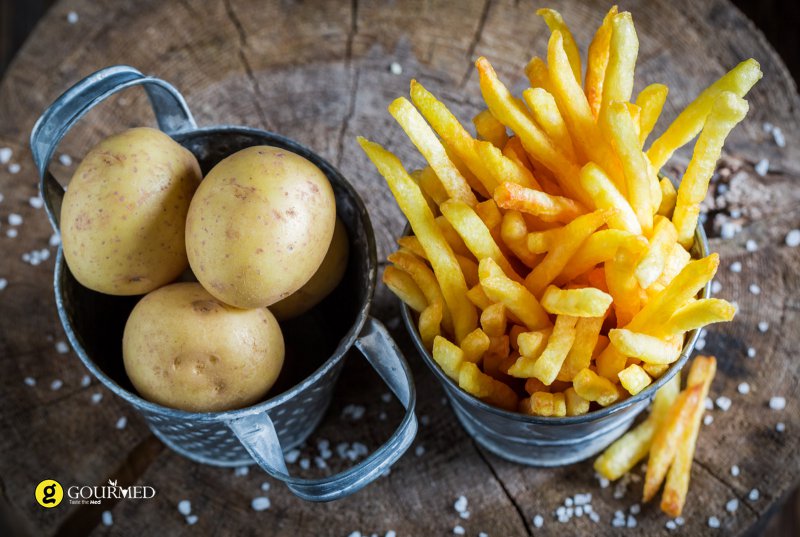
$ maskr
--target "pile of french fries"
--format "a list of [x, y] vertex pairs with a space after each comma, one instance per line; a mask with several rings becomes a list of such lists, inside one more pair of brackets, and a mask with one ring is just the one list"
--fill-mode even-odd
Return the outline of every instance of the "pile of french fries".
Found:
[[[669, 89], [660, 83], [647, 86], [631, 101], [638, 42], [631, 15], [612, 7], [589, 45], [584, 78], [579, 50], [560, 13], [549, 9], [538, 10], [551, 31], [546, 59], [534, 57], [524, 70], [531, 84], [519, 97], [512, 95], [483, 56], [476, 61], [481, 92], [487, 107], [473, 118], [475, 138], [441, 102], [417, 81], [411, 80], [410, 100], [400, 97], [388, 109], [429, 164], [409, 174], [397, 157], [377, 144], [360, 137], [359, 142], [388, 184], [414, 233], [400, 238], [382, 279], [418, 315], [419, 335], [445, 374], [471, 395], [504, 409], [539, 416], [574, 416], [616, 403], [645, 389], [680, 357], [686, 333], [711, 323], [731, 320], [736, 309], [725, 300], [696, 298], [718, 269], [717, 254], [692, 260], [691, 252], [701, 204], [726, 137], [749, 110], [743, 97], [762, 76], [757, 61], [747, 59], [702, 92], [645, 151], [644, 146], [659, 117]], [[678, 189], [657, 173], [675, 151], [698, 136], [694, 153]]]

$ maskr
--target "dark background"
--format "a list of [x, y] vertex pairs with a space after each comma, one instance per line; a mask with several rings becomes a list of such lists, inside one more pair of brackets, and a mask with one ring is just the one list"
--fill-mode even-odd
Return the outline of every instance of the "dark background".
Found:
[[[765, 35], [767, 39], [783, 59], [795, 81], [800, 80], [800, 0], [731, 0], [734, 4], [748, 16]], [[34, 28], [39, 19], [57, 0], [0, 0], [0, 78], [12, 60], [16, 52]], [[771, 537], [800, 535], [800, 493], [795, 491], [782, 510], [776, 513], [764, 534]]]

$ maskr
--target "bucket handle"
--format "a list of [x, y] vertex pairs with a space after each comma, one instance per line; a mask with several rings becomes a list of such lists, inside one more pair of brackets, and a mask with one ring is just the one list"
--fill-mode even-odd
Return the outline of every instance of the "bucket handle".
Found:
[[355, 345], [399, 400], [405, 409], [405, 416], [397, 429], [386, 443], [358, 464], [340, 473], [320, 479], [305, 479], [291, 476], [287, 469], [282, 449], [274, 425], [267, 412], [247, 416], [231, 420], [227, 424], [253, 458], [267, 474], [285, 483], [293, 493], [304, 500], [315, 501], [329, 501], [338, 499], [356, 492], [379, 477], [399, 459], [410, 446], [417, 432], [417, 421], [414, 413], [416, 395], [411, 373], [408, 365], [384, 325], [370, 316]]
[[59, 216], [64, 190], [48, 170], [49, 163], [60, 141], [75, 123], [95, 106], [119, 91], [138, 85], [144, 85], [160, 129], [169, 135], [188, 130], [196, 129], [196, 123], [182, 95], [170, 84], [160, 79], [146, 76], [131, 66], [119, 65], [102, 69], [82, 79], [56, 99], [37, 121], [32, 130], [30, 140], [32, 155], [40, 177], [40, 190], [51, 225], [55, 231], [59, 232]]

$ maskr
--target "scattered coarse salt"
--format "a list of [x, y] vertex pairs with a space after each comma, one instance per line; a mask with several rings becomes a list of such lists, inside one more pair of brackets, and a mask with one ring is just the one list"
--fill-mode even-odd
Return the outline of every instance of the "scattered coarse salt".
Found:
[[592, 497], [592, 493], [578, 493], [573, 497], [575, 505], [582, 506], [590, 504]]
[[80, 383], [81, 387], [86, 387], [90, 385], [91, 381], [91, 377], [88, 375], [83, 375], [83, 376]]
[[668, 520], [665, 524], [665, 526], [668, 530], [672, 531], [677, 529], [677, 527], [676, 523], [672, 520]]
[[458, 497], [454, 504], [454, 509], [459, 513], [466, 511], [468, 505], [468, 501], [466, 497], [462, 495]]
[[91, 395], [91, 403], [97, 405], [95, 404], [99, 404], [103, 397], [103, 395], [101, 392], [97, 392]]
[[754, 283], [749, 285], [749, 291], [754, 295], [759, 295], [761, 292], [761, 287]]
[[785, 237], [785, 244], [790, 247], [795, 247], [800, 246], [800, 229], [791, 229]]
[[32, 377], [25, 377], [24, 382], [27, 386], [32, 387], [36, 385], [36, 379]]
[[758, 489], [754, 488], [749, 492], [748, 497], [749, 501], [757, 501], [760, 497], [760, 493]]
[[706, 410], [713, 410], [714, 406], [714, 402], [713, 401], [710, 397], [706, 397], [704, 401], [704, 405]]
[[641, 509], [641, 508], [640, 504], [634, 504], [629, 508], [629, 512], [634, 515], [638, 515], [640, 513]]
[[755, 164], [754, 169], [759, 176], [764, 177], [768, 173], [769, 169], [769, 159], [762, 159], [757, 163]]
[[354, 531], [347, 537], [362, 537], [362, 535], [360, 531]]
[[315, 466], [320, 469], [326, 469], [328, 466], [324, 459], [318, 456], [314, 458], [314, 460]]
[[735, 477], [738, 477], [740, 474], [740, 470], [738, 466], [739, 465], [733, 465], [730, 470], [731, 475]]
[[7, 286], [8, 282], [6, 278], [0, 278], [0, 291], [4, 290]]
[[721, 283], [719, 281], [715, 280], [711, 282], [711, 289], [712, 293], [717, 294], [721, 291], [722, 287]]
[[720, 527], [720, 522], [718, 518], [714, 516], [710, 516], [708, 520], [708, 526], [711, 528], [715, 528], [715, 529]]
[[65, 354], [69, 352], [69, 347], [66, 342], [62, 341], [58, 341], [57, 343], [56, 341], [55, 347], [56, 351], [60, 354]]
[[[396, 533], [394, 530], [390, 530], [386, 532], [385, 537], [396, 537]], [[482, 532], [481, 533], [484, 537], [488, 537], [488, 535]]]
[[191, 512], [191, 502], [188, 500], [182, 500], [178, 503], [177, 508], [180, 514], [184, 516], [188, 516]]
[[415, 454], [417, 457], [421, 457], [425, 453], [425, 449], [424, 446], [420, 445], [417, 445], [415, 449]]
[[683, 526], [685, 522], [685, 520], [684, 518], [679, 516], [680, 517], [676, 517], [674, 520], [677, 526]]
[[293, 449], [284, 455], [285, 462], [289, 464], [293, 464], [297, 462], [301, 454], [301, 452], [297, 449]]
[[13, 238], [17, 237], [18, 233], [18, 230], [14, 228], [9, 228], [11, 229], [6, 230], [6, 233], [7, 237], [12, 238]]
[[466, 511], [459, 513], [459, 515], [462, 519], [469, 519], [470, 515], [470, 511]]
[[113, 523], [113, 516], [111, 512], [109, 511], [103, 511], [101, 516], [102, 522], [105, 526], [111, 526]]
[[695, 348], [698, 350], [702, 350], [704, 349], [706, 345], [706, 341], [705, 339], [701, 337], [696, 341]]
[[39, 196], [35, 196], [28, 199], [30, 206], [37, 209], [42, 208], [44, 204], [44, 200]]
[[18, 174], [21, 169], [21, 168], [20, 164], [16, 163], [10, 163], [8, 167], [8, 172], [11, 174]]
[[533, 517], [533, 523], [534, 527], [539, 528], [543, 527], [544, 521], [544, 519], [542, 515], [538, 514]]
[[453, 534], [458, 535], [463, 535], [465, 534], [465, 530], [462, 526], [458, 525], [456, 525], [453, 529]]
[[249, 467], [247, 466], [240, 466], [235, 468], [234, 473], [235, 476], [240, 477], [247, 476], [249, 473]]
[[715, 401], [717, 407], [723, 411], [728, 411], [731, 406], [732, 402], [728, 397], [724, 396], [719, 396]]
[[11, 148], [7, 147], [2, 147], [4, 148], [0, 148], [0, 165], [4, 165], [8, 163], [13, 156], [13, 152]]
[[730, 270], [735, 273], [740, 273], [742, 269], [742, 263], [738, 261], [734, 261], [730, 266]]
[[758, 324], [758, 330], [763, 333], [767, 332], [769, 328], [769, 323], [766, 321], [760, 321]]
[[260, 487], [262, 491], [266, 492], [270, 490], [270, 483], [268, 482], [263, 482]]
[[786, 405], [786, 401], [784, 397], [778, 396], [772, 396], [769, 401], [769, 407], [774, 410], [783, 410]]
[[420, 424], [423, 426], [428, 426], [430, 423], [430, 417], [427, 415], [422, 415], [420, 418]]
[[18, 226], [22, 224], [23, 222], [23, 217], [20, 215], [15, 213], [11, 213], [8, 217], [8, 223], [13, 226]]
[[600, 488], [603, 489], [608, 488], [610, 485], [610, 480], [602, 476], [597, 475], [599, 476], [597, 476]]
[[50, 247], [55, 247], [61, 244], [60, 234], [56, 233], [52, 235], [51, 236], [48, 243]]
[[67, 154], [61, 154], [59, 157], [59, 161], [62, 165], [67, 166], [71, 166], [73, 162], [71, 156]]
[[755, 357], [757, 353], [755, 348], [751, 347], [750, 346], [747, 350], [747, 354], [748, 358], [753, 358]]
[[185, 520], [188, 525], [193, 525], [197, 523], [199, 519], [197, 515], [191, 514], [187, 516], [186, 516]]
[[637, 522], [635, 518], [631, 515], [628, 515], [626, 525], [627, 528], [633, 528], [637, 526]]
[[70, 24], [75, 24], [78, 22], [79, 18], [78, 14], [74, 11], [70, 11], [67, 15], [67, 22]]
[[388, 403], [392, 400], [392, 396], [391, 393], [387, 392], [386, 392], [381, 395], [381, 399], [384, 403]]
[[758, 250], [758, 246], [755, 240], [749, 239], [745, 242], [745, 247], [746, 251], [750, 252], [754, 252]]
[[252, 499], [251, 506], [253, 510], [258, 512], [266, 510], [270, 507], [271, 503], [269, 498], [262, 496]]
[[741, 230], [741, 225], [731, 221], [726, 221], [721, 224], [720, 231], [720, 237], [723, 239], [730, 239], [734, 238], [737, 232]]
[[770, 122], [765, 122], [762, 124], [762, 128], [765, 133], [771, 133], [774, 128], [775, 128], [773, 124]]
[[304, 458], [300, 460], [299, 464], [302, 470], [307, 470], [310, 468], [310, 461], [308, 458]]
[[749, 383], [745, 382], [742, 382], [737, 386], [737, 390], [740, 394], [744, 395], [749, 393], [750, 391], [750, 387]]
[[703, 418], [703, 423], [707, 426], [712, 424], [714, 419], [712, 415], [708, 414], [705, 414]]
[[772, 132], [773, 139], [775, 143], [778, 147], [783, 148], [786, 146], [786, 141], [781, 129], [779, 127], [775, 127]]
[[51, 391], [56, 391], [62, 388], [64, 382], [60, 379], [56, 379], [51, 382], [50, 387]]
[[124, 416], [118, 419], [115, 425], [117, 429], [121, 430], [125, 428], [127, 424], [127, 418]]
[[785, 423], [781, 422], [778, 422], [775, 428], [777, 432], [782, 433], [785, 431]]
[[378, 416], [378, 419], [381, 421], [386, 421], [388, 417], [387, 413], [383, 411], [381, 411]]
[[574, 501], [571, 497], [567, 497], [564, 502], [564, 505], [567, 507], [572, 507], [574, 503]]
[[726, 503], [726, 510], [731, 513], [735, 513], [737, 511], [739, 503], [738, 499], [735, 498], [730, 500]]
[[392, 62], [389, 67], [390, 72], [395, 75], [400, 75], [403, 73], [403, 69], [401, 65], [397, 62]]
[[355, 404], [347, 404], [343, 409], [341, 414], [342, 418], [347, 418], [355, 421], [359, 420], [364, 416], [366, 409], [364, 406]]

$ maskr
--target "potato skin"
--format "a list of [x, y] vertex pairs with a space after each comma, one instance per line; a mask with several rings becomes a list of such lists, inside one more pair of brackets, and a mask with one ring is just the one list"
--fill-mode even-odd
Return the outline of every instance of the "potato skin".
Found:
[[112, 295], [134, 295], [146, 293], [174, 280], [188, 265], [185, 249], [185, 219], [192, 196], [201, 179], [200, 167], [192, 154], [161, 131], [149, 128], [135, 128], [107, 138], [89, 151], [74, 173], [63, 200], [60, 222], [64, 255], [71, 272], [82, 285], [93, 290]]
[[321, 264], [309, 281], [294, 293], [269, 307], [271, 311], [279, 321], [291, 319], [301, 315], [316, 305], [335, 289], [340, 282], [346, 270], [349, 256], [349, 243], [346, 230], [341, 220], [337, 216], [333, 235], [327, 252]]
[[186, 225], [186, 247], [190, 265], [199, 282], [213, 295], [226, 303], [243, 308], [255, 308], [268, 306], [292, 294], [308, 281], [320, 265], [327, 251], [334, 229], [336, 210], [333, 190], [326, 176], [310, 161], [290, 151], [270, 146], [255, 146], [240, 151], [219, 162], [203, 180], [190, 205]]
[[135, 306], [126, 324], [123, 339], [123, 359], [126, 372], [134, 386], [145, 399], [168, 407], [197, 412], [216, 412], [246, 407], [262, 399], [277, 379], [284, 361], [284, 340], [277, 321], [267, 309], [242, 310], [225, 304], [212, 296], [198, 283], [176, 283], [161, 288], [148, 294]]

